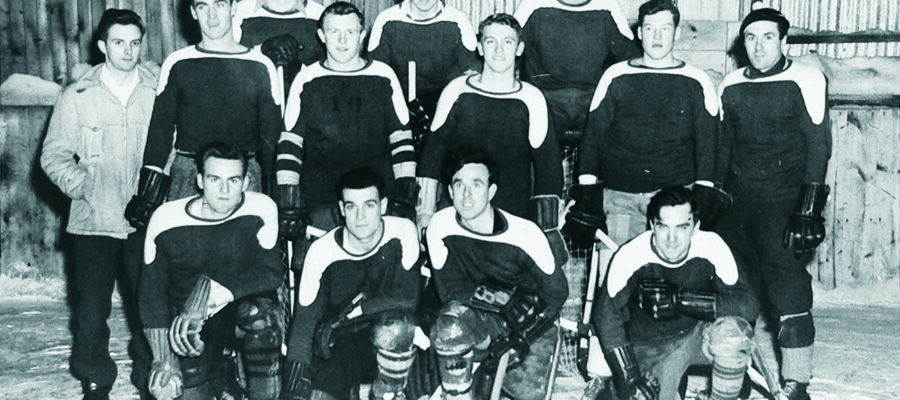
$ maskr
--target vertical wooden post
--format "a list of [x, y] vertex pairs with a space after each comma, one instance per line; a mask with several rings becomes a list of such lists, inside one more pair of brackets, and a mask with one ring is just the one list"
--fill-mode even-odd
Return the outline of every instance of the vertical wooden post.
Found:
[[25, 50], [25, 68], [24, 73], [28, 73], [34, 75], [38, 75], [40, 70], [40, 58], [39, 49], [37, 45], [38, 38], [37, 3], [33, 0], [20, 0], [23, 4], [23, 11], [25, 26], [25, 34], [24, 38]]
[[161, 51], [161, 59], [163, 59], [169, 54], [175, 50], [175, 37], [177, 16], [173, 0], [159, 0], [160, 8], [160, 23], [159, 27], [162, 41]]
[[55, 81], [55, 77], [53, 69], [53, 63], [52, 42], [50, 34], [48, 0], [36, 0], [36, 14], [37, 30], [36, 34], [39, 65], [39, 70], [29, 71], [32, 73], [40, 73], [41, 78], [50, 81]]
[[[11, 49], [10, 36], [10, 17], [9, 0], [0, 0], [0, 46], [4, 49]], [[12, 73], [12, 56], [5, 55], [0, 58], [0, 82], [5, 81], [6, 77]]]
[[91, 55], [93, 27], [94, 23], [91, 12], [91, 0], [77, 0], [78, 22], [77, 26], [78, 32], [79, 47], [81, 56], [79, 60], [81, 62], [89, 62]]
[[68, 81], [72, 81], [71, 73], [74, 66], [82, 61], [82, 54], [79, 39], [79, 28], [78, 5], [78, 0], [65, 0], [63, 11], [65, 23], [65, 37], [66, 65], [66, 75]]
[[68, 82], [68, 73], [66, 47], [66, 21], [63, 14], [64, 4], [63, 0], [52, 0], [48, 3], [49, 23], [49, 29], [51, 38], [52, 58], [52, 70], [53, 76], [56, 82], [64, 85]]
[[155, 61], [161, 64], [165, 54], [163, 50], [162, 39], [162, 33], [160, 5], [161, 1], [155, 0], [151, 0], [146, 2], [146, 15], [144, 20], [147, 27], [147, 33], [145, 37], [145, 44], [147, 59]]

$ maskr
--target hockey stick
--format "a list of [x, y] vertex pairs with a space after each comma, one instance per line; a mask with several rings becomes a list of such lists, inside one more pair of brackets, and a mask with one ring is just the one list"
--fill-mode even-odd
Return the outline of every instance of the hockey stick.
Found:
[[551, 400], [560, 358], [562, 343], [562, 332], [560, 328], [556, 326], [556, 342], [551, 361], [551, 368], [545, 395], [544, 400]]
[[504, 352], [500, 359], [496, 374], [494, 379], [491, 393], [490, 400], [499, 400], [501, 395], [502, 389], [502, 385], [508, 366], [510, 355], [512, 350], [508, 350]]
[[748, 368], [747, 372], [753, 382], [763, 386], [759, 381], [763, 377], [765, 385], [768, 389], [771, 400], [778, 400], [782, 398], [781, 388], [777, 374], [769, 365], [766, 359], [763, 357], [759, 346], [753, 345], [751, 352], [751, 364]]

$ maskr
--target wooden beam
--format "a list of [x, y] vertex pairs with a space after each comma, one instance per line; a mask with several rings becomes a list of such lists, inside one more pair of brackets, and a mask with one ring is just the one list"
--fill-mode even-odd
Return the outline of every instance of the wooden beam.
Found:
[[42, 79], [55, 82], [56, 81], [54, 73], [52, 39], [50, 30], [49, 15], [48, 0], [36, 0], [36, 7], [37, 35], [36, 34], [39, 65], [39, 73]]
[[[10, 47], [9, 39], [10, 29], [10, 17], [9, 0], [0, 0], [0, 47], [6, 52]], [[0, 58], [0, 82], [5, 81], [6, 77], [12, 73], [12, 57], [5, 55]]]
[[65, 34], [66, 62], [66, 71], [67, 81], [72, 81], [71, 72], [75, 65], [81, 62], [82, 56], [81, 48], [79, 40], [79, 27], [78, 0], [65, 0], [64, 6]]
[[89, 62], [91, 57], [93, 26], [93, 20], [91, 12], [91, 0], [77, 0], [78, 24], [78, 31], [79, 49], [81, 56], [79, 61], [84, 63]]
[[64, 2], [61, 0], [50, 0], [48, 3], [49, 25], [51, 40], [51, 46], [53, 58], [52, 62], [53, 66], [52, 71], [54, 80], [64, 86], [68, 81], [68, 72], [66, 46], [66, 19], [64, 15]]
[[823, 44], [846, 43], [889, 43], [900, 42], [900, 32], [870, 33], [823, 33], [818, 33], [787, 35], [787, 44]]

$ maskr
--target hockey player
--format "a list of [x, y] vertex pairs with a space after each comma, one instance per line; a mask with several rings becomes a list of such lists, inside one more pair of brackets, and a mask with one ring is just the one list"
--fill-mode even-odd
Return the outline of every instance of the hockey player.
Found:
[[521, 78], [540, 89], [547, 101], [552, 123], [551, 129], [560, 141], [561, 147], [575, 149], [581, 141], [580, 133], [585, 123], [592, 94], [606, 67], [617, 61], [627, 60], [640, 55], [628, 22], [616, 1], [603, 0], [524, 0], [516, 7], [515, 16], [523, 28], [522, 34], [525, 45]]
[[[386, 63], [396, 72], [404, 93], [409, 93], [408, 75], [410, 71], [409, 62], [415, 62], [415, 92], [413, 99], [418, 103], [410, 105], [411, 117], [411, 128], [420, 135], [426, 134], [434, 114], [439, 95], [449, 81], [470, 70], [474, 71], [480, 67], [475, 56], [476, 37], [468, 17], [460, 11], [437, 0], [406, 0], [380, 13], [374, 23], [368, 46], [368, 50], [372, 58]], [[417, 114], [419, 105], [426, 116]]]
[[276, 199], [284, 227], [283, 234], [286, 239], [295, 241], [294, 268], [298, 269], [306, 243], [302, 239], [306, 221], [320, 229], [329, 230], [341, 224], [340, 214], [331, 191], [339, 177], [348, 171], [366, 165], [382, 176], [395, 178], [387, 185], [390, 213], [414, 218], [417, 189], [415, 178], [416, 160], [411, 134], [407, 127], [409, 115], [396, 76], [385, 63], [363, 59], [360, 55], [365, 35], [363, 14], [353, 5], [346, 2], [336, 2], [326, 8], [319, 21], [318, 36], [325, 44], [327, 55], [325, 59], [302, 70], [292, 84], [285, 113], [285, 125], [288, 131], [283, 132], [278, 146]]
[[[237, 43], [232, 35], [231, 14], [231, 0], [190, 0], [191, 15], [198, 21], [202, 38], [201, 43], [173, 52], [163, 63], [146, 145], [139, 189], [126, 210], [126, 216], [134, 226], [145, 225], [153, 211], [166, 196], [165, 182], [172, 177], [167, 199], [175, 200], [196, 194], [194, 159], [197, 151], [206, 144], [217, 140], [233, 143], [244, 151], [255, 155], [251, 161], [248, 174], [251, 183], [250, 190], [261, 192], [263, 175], [271, 174], [275, 147], [281, 124], [279, 113], [280, 96], [276, 90], [279, 79], [274, 66], [268, 58]], [[170, 154], [175, 151], [174, 160], [170, 162]]]
[[499, 185], [505, 189], [497, 195], [494, 205], [518, 217], [531, 217], [549, 236], [558, 237], [557, 221], [563, 178], [561, 162], [557, 142], [549, 129], [546, 102], [538, 89], [515, 78], [515, 58], [522, 54], [524, 45], [520, 38], [521, 27], [513, 17], [507, 14], [495, 14], [485, 19], [479, 26], [478, 53], [485, 59], [481, 74], [465, 75], [453, 80], [443, 91], [429, 135], [424, 146], [419, 172], [421, 186], [420, 227], [425, 228], [436, 209], [440, 169], [448, 153], [466, 152], [476, 149], [494, 158], [498, 164], [494, 175]]
[[610, 67], [600, 80], [592, 101], [578, 163], [578, 183], [569, 192], [575, 203], [567, 215], [564, 229], [575, 248], [590, 248], [596, 229], [608, 230], [610, 238], [620, 245], [646, 230], [646, 207], [653, 193], [668, 185], [693, 185], [696, 196], [700, 202], [700, 222], [703, 229], [714, 224], [717, 210], [730, 202], [728, 196], [713, 186], [716, 153], [718, 101], [713, 84], [704, 72], [673, 57], [673, 46], [680, 33], [678, 8], [668, 0], [653, 0], [640, 6], [638, 35], [644, 50], [642, 57], [618, 63]]
[[790, 400], [809, 398], [806, 390], [812, 374], [812, 352], [815, 330], [811, 313], [812, 303], [811, 277], [805, 268], [810, 258], [798, 256], [813, 251], [824, 239], [825, 231], [823, 214], [829, 187], [823, 184], [833, 141], [827, 124], [825, 76], [816, 69], [793, 63], [784, 56], [789, 22], [780, 12], [772, 9], [757, 9], [746, 16], [740, 30], [751, 65], [728, 74], [721, 85], [723, 157], [724, 189], [734, 195], [734, 209], [723, 217], [718, 231], [735, 252], [748, 259], [751, 270], [759, 279], [772, 305], [771, 314], [777, 318], [777, 341], [782, 353], [781, 376], [786, 380], [784, 390]]
[[166, 400], [180, 396], [183, 400], [221, 398], [224, 393], [241, 398], [228, 371], [227, 349], [241, 349], [249, 399], [276, 399], [280, 388], [279, 369], [283, 315], [274, 290], [282, 283], [283, 275], [277, 243], [277, 208], [272, 200], [259, 193], [249, 192], [248, 157], [235, 146], [214, 142], [200, 149], [197, 158], [197, 183], [203, 194], [162, 204], [149, 222], [144, 251], [144, 263], [139, 292], [141, 316], [153, 355], [148, 389], [157, 399]]
[[554, 260], [552, 244], [545, 239], [540, 228], [533, 223], [491, 205], [498, 190], [497, 169], [490, 159], [475, 154], [448, 161], [445, 175], [453, 205], [436, 213], [426, 234], [435, 285], [443, 307], [431, 331], [431, 342], [438, 355], [443, 392], [446, 399], [470, 399], [484, 395], [473, 389], [473, 362], [494, 360], [512, 346], [521, 365], [507, 373], [503, 388], [516, 399], [543, 399], [551, 363], [549, 357], [556, 339], [556, 332], [551, 327], [567, 297], [568, 287], [559, 263]]
[[82, 381], [85, 399], [106, 399], [116, 377], [116, 365], [109, 354], [109, 329], [106, 322], [111, 313], [111, 298], [117, 278], [121, 278], [119, 286], [132, 337], [128, 347], [132, 360], [132, 381], [141, 393], [142, 399], [150, 397], [145, 388], [150, 356], [137, 316], [136, 289], [140, 268], [143, 234], [130, 226], [123, 216], [126, 203], [137, 190], [138, 173], [155, 94], [156, 78], [150, 70], [138, 64], [145, 27], [140, 17], [131, 10], [107, 9], [101, 18], [97, 30], [97, 46], [105, 57], [105, 62], [95, 67], [65, 90], [53, 112], [41, 155], [41, 165], [51, 180], [72, 200], [67, 227], [68, 254], [71, 267], [68, 271], [72, 292], [72, 352], [69, 366], [73, 375]]
[[299, 300], [296, 306], [289, 338], [284, 399], [310, 399], [310, 388], [316, 393], [312, 398], [347, 399], [360, 383], [374, 383], [372, 390], [375, 399], [403, 399], [408, 373], [416, 353], [413, 345], [414, 313], [418, 297], [419, 279], [419, 245], [414, 223], [407, 219], [382, 215], [387, 211], [388, 201], [384, 196], [382, 179], [371, 168], [363, 167], [348, 172], [340, 177], [336, 186], [339, 208], [344, 222], [314, 242], [309, 249], [302, 274]]
[[[677, 389], [682, 377], [689, 365], [713, 363], [711, 400], [736, 399], [742, 386], [744, 373], [750, 361], [753, 329], [749, 323], [756, 320], [759, 306], [745, 275], [740, 271], [726, 243], [715, 233], [698, 230], [698, 205], [689, 189], [679, 186], [670, 186], [662, 189], [652, 197], [647, 208], [648, 221], [651, 228], [619, 248], [613, 258], [592, 319], [614, 376], [616, 398], [626, 400], [639, 393], [649, 400], [680, 400]], [[648, 376], [658, 380], [657, 387]]]

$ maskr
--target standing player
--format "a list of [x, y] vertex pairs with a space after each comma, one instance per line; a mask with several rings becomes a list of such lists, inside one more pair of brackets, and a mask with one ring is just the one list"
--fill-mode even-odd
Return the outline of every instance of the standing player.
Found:
[[[390, 201], [389, 212], [398, 212], [413, 219], [417, 188], [415, 180], [416, 160], [410, 131], [406, 128], [409, 116], [396, 76], [386, 64], [361, 58], [360, 54], [365, 36], [363, 14], [353, 5], [346, 2], [336, 2], [325, 9], [319, 22], [318, 36], [325, 43], [327, 58], [306, 68], [297, 76], [290, 90], [285, 117], [287, 131], [283, 132], [278, 146], [277, 173], [278, 191], [275, 196], [285, 226], [303, 227], [308, 215], [312, 225], [327, 231], [340, 224], [340, 216], [331, 190], [341, 175], [358, 167], [367, 166], [380, 175], [395, 178], [387, 185]], [[294, 268], [303, 260], [304, 241], [295, 241]], [[285, 238], [295, 240], [302, 236], [302, 229], [287, 229]]]
[[367, 166], [347, 172], [339, 178], [336, 188], [339, 207], [344, 223], [315, 241], [309, 248], [301, 277], [300, 295], [292, 323], [289, 341], [284, 393], [291, 399], [308, 399], [310, 387], [317, 392], [316, 398], [347, 399], [353, 388], [361, 383], [374, 383], [372, 390], [375, 399], [403, 398], [408, 373], [416, 353], [412, 340], [415, 327], [414, 316], [419, 291], [419, 245], [415, 225], [407, 219], [383, 215], [387, 210], [388, 200], [384, 197], [382, 179]]
[[249, 184], [247, 155], [234, 146], [213, 141], [198, 152], [196, 181], [203, 194], [166, 203], [154, 213], [149, 223], [144, 251], [144, 267], [139, 290], [141, 315], [153, 355], [148, 389], [159, 400], [169, 400], [181, 395], [184, 400], [220, 398], [226, 393], [237, 397], [227, 365], [231, 361], [222, 353], [227, 349], [241, 348], [249, 399], [276, 399], [280, 385], [278, 377], [283, 315], [273, 292], [282, 283], [283, 275], [278, 247], [277, 207], [266, 195], [247, 191]]
[[[614, 373], [617, 398], [626, 400], [639, 391], [647, 399], [671, 400], [679, 399], [678, 386], [685, 371], [691, 364], [713, 364], [711, 400], [736, 399], [742, 386], [744, 373], [750, 361], [753, 330], [749, 322], [756, 320], [759, 306], [745, 275], [741, 273], [728, 247], [720, 237], [714, 233], [699, 230], [698, 205], [690, 190], [679, 186], [669, 186], [662, 189], [652, 197], [646, 211], [651, 230], [643, 233], [619, 248], [612, 260], [592, 320]], [[658, 389], [643, 375], [642, 371], [658, 379]]]
[[508, 372], [503, 388], [517, 400], [544, 398], [551, 363], [549, 357], [556, 339], [555, 329], [550, 329], [569, 293], [565, 277], [554, 257], [554, 244], [547, 241], [538, 225], [491, 205], [498, 189], [497, 170], [492, 160], [472, 154], [448, 161], [445, 175], [453, 205], [436, 213], [425, 236], [432, 264], [435, 285], [443, 307], [431, 331], [432, 344], [437, 352], [444, 396], [448, 399], [480, 398], [483, 394], [473, 387], [472, 362], [483, 360], [488, 352], [495, 358], [511, 346], [522, 360], [520, 366]]
[[149, 398], [145, 385], [151, 357], [137, 319], [136, 287], [140, 269], [140, 251], [144, 234], [130, 226], [123, 216], [126, 203], [137, 189], [138, 173], [155, 94], [156, 76], [138, 63], [145, 29], [141, 18], [131, 10], [109, 9], [102, 16], [98, 27], [96, 44], [105, 57], [105, 63], [98, 65], [64, 91], [52, 114], [41, 156], [41, 165], [49, 177], [72, 201], [67, 225], [72, 296], [72, 325], [73, 339], [70, 369], [73, 375], [82, 381], [85, 399], [106, 399], [117, 375], [116, 365], [109, 354], [109, 329], [106, 322], [111, 313], [111, 298], [117, 277], [122, 279], [120, 289], [132, 336], [128, 349], [132, 359], [132, 381], [141, 393], [141, 399]]
[[580, 152], [578, 184], [569, 191], [575, 203], [567, 217], [565, 228], [574, 248], [590, 248], [596, 229], [608, 227], [610, 238], [620, 245], [646, 230], [646, 209], [650, 196], [666, 185], [692, 185], [700, 204], [700, 226], [706, 228], [714, 223], [716, 204], [729, 202], [727, 195], [713, 187], [716, 151], [718, 102], [713, 84], [704, 72], [675, 58], [672, 50], [679, 33], [680, 11], [668, 0], [652, 0], [639, 7], [639, 35], [644, 50], [643, 57], [615, 64], [607, 70], [596, 89]]
[[[237, 43], [233, 38], [231, 20], [232, 0], [191, 0], [191, 14], [199, 23], [202, 39], [199, 44], [184, 48], [171, 54], [162, 65], [158, 92], [151, 120], [138, 193], [126, 208], [126, 216], [134, 226], [145, 224], [152, 212], [161, 202], [159, 182], [167, 169], [172, 182], [167, 194], [170, 200], [192, 196], [196, 193], [194, 156], [201, 147], [215, 140], [233, 143], [245, 152], [256, 155], [249, 166], [250, 190], [261, 191], [263, 176], [272, 173], [275, 146], [280, 128], [279, 105], [281, 101], [276, 89], [279, 81], [275, 68], [268, 58]], [[174, 149], [174, 161], [169, 160]]]
[[419, 210], [420, 226], [425, 228], [436, 208], [440, 167], [449, 153], [470, 151], [476, 149], [494, 158], [497, 163], [496, 180], [505, 189], [493, 200], [497, 207], [519, 217], [531, 216], [546, 233], [556, 232], [560, 195], [563, 178], [560, 156], [553, 132], [549, 130], [546, 102], [538, 89], [515, 78], [515, 59], [522, 54], [524, 45], [520, 38], [521, 27], [511, 15], [495, 14], [485, 19], [479, 26], [478, 52], [485, 59], [482, 73], [462, 76], [452, 81], [442, 93], [430, 134], [425, 143], [419, 174], [422, 178], [421, 205]]
[[815, 332], [811, 311], [812, 299], [811, 277], [806, 268], [809, 258], [799, 256], [813, 251], [824, 239], [825, 231], [823, 213], [829, 189], [824, 182], [832, 141], [826, 118], [826, 79], [817, 69], [793, 63], [784, 56], [789, 22], [780, 12], [772, 9], [757, 9], [746, 16], [740, 30], [751, 65], [731, 72], [721, 84], [723, 154], [721, 158], [725, 189], [734, 195], [734, 208], [722, 220], [719, 231], [735, 252], [749, 261], [772, 305], [771, 315], [778, 317], [777, 339], [782, 355], [781, 369], [785, 392], [791, 400], [808, 399], [807, 389], [812, 373], [812, 355]]
[[[476, 41], [475, 33], [467, 16], [455, 8], [446, 5], [440, 0], [405, 0], [380, 13], [374, 23], [368, 46], [368, 50], [372, 58], [386, 63], [396, 72], [404, 92], [409, 94], [409, 62], [415, 62], [415, 92], [413, 99], [418, 100], [418, 104], [412, 104], [410, 108], [413, 129], [421, 128], [421, 134], [427, 133], [429, 120], [433, 119], [437, 102], [442, 90], [453, 79], [467, 71], [478, 69], [475, 53]], [[427, 118], [415, 114], [420, 104]], [[417, 124], [421, 120], [425, 124]]]

